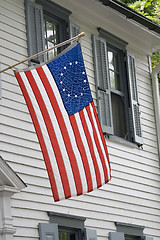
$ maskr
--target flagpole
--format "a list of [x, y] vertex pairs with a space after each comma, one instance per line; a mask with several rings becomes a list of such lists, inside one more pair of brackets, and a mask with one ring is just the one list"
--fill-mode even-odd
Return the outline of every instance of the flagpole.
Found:
[[83, 32], [74, 37], [67, 40], [52, 47], [48, 49], [42, 51], [27, 58], [19, 62], [4, 69], [0, 71], [0, 73], [1, 73], [13, 68], [14, 67], [19, 65], [27, 61], [31, 60], [31, 59], [43, 54], [47, 52], [56, 48], [58, 48], [69, 43], [69, 42], [74, 41], [80, 38], [85, 36], [85, 33]]

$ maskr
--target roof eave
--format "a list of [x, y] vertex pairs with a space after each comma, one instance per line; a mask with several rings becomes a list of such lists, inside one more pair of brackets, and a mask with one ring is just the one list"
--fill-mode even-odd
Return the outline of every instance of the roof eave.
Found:
[[157, 33], [160, 34], [160, 25], [152, 21], [143, 15], [137, 12], [131, 8], [124, 4], [116, 0], [99, 0], [104, 6], [108, 6], [114, 9], [124, 15], [129, 19], [131, 19], [139, 23], [148, 28], [148, 29]]

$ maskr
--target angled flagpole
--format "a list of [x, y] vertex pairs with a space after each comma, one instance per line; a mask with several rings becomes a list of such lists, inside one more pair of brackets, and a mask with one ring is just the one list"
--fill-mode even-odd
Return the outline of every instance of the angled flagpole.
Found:
[[80, 38], [85, 36], [85, 33], [83, 32], [74, 37], [67, 40], [52, 47], [48, 49], [42, 51], [27, 58], [19, 62], [4, 69], [0, 71], [0, 73], [4, 72], [25, 62], [31, 60], [31, 59], [43, 54], [47, 52], [56, 48], [58, 48], [67, 44], [72, 41], [74, 41]]

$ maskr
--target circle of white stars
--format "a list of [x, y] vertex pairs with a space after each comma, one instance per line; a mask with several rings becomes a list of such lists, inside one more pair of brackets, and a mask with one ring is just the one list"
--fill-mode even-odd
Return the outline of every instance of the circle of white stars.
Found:
[[[73, 62], [75, 63], [69, 62], [70, 67], [71, 66], [74, 64], [76, 64], [77, 66], [78, 62], [78, 61]], [[60, 74], [61, 78], [63, 77], [65, 73], [61, 72]], [[86, 75], [85, 71], [82, 71], [82, 75]], [[67, 70], [67, 66], [64, 66], [63, 69], [66, 70]], [[69, 93], [66, 95], [69, 97], [72, 95]], [[76, 94], [73, 96], [76, 98], [79, 96]], [[61, 86], [63, 83], [62, 79], [60, 82]], [[88, 82], [86, 81], [88, 80], [84, 79], [84, 83]], [[65, 90], [67, 89], [63, 88], [63, 92], [67, 91]], [[83, 92], [81, 92], [80, 95], [81, 96], [83, 96]], [[83, 88], [83, 90], [84, 92], [85, 88]]]

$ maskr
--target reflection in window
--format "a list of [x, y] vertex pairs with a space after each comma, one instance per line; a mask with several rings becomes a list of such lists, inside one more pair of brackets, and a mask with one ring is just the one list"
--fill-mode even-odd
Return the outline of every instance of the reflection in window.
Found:
[[108, 49], [108, 54], [109, 68], [110, 82], [111, 88], [117, 90], [121, 90], [120, 81], [120, 71], [119, 67], [120, 69], [119, 62], [119, 56], [118, 52], [112, 49]]
[[[44, 31], [45, 45], [45, 49], [48, 49], [54, 46], [60, 42], [60, 35], [59, 24], [52, 22], [54, 21], [49, 21], [45, 19], [44, 20]], [[59, 53], [59, 49], [54, 49], [46, 53], [47, 60], [51, 60], [52, 59]]]
[[70, 231], [63, 230], [59, 230], [59, 240], [76, 240], [76, 234], [74, 232]]

